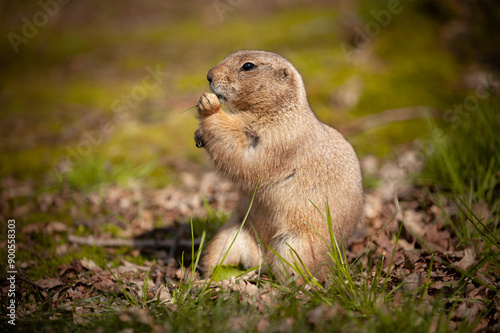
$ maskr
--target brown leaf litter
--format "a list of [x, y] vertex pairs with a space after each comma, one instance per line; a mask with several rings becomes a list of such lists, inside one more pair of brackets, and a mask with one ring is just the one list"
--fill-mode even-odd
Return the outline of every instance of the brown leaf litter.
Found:
[[[37, 298], [60, 312], [51, 319], [70, 314], [75, 323], [84, 323], [86, 315], [102, 311], [97, 303], [87, 302], [74, 307], [75, 302], [93, 297], [107, 297], [111, 292], [120, 297], [112, 299], [112, 304], [120, 313], [120, 320], [125, 321], [138, 317], [145, 323], [152, 323], [152, 317], [147, 310], [133, 308], [123, 312], [121, 306], [128, 303], [122, 293], [127, 292], [139, 302], [144, 298], [149, 302], [159, 300], [173, 312], [178, 307], [171, 302], [176, 286], [171, 281], [192, 281], [194, 287], [203, 288], [208, 281], [199, 278], [198, 271], [192, 277], [189, 270], [176, 264], [176, 260], [159, 259], [156, 265], [148, 261], [141, 266], [122, 259], [117, 267], [107, 269], [88, 258], [76, 259], [59, 267], [57, 276], [45, 277], [33, 282], [26, 278], [30, 269], [38, 269], [38, 258], [54, 254], [32, 251], [36, 234], [46, 237], [60, 237], [65, 233], [72, 235], [79, 225], [93, 230], [93, 235], [79, 241], [104, 245], [116, 237], [101, 230], [103, 225], [113, 225], [119, 229], [119, 239], [129, 240], [154, 228], [156, 221], [160, 220], [166, 226], [174, 228], [195, 216], [204, 217], [207, 213], [201, 197], [205, 197], [212, 209], [231, 210], [236, 203], [236, 192], [229, 184], [220, 180], [213, 173], [205, 174], [184, 171], [181, 178], [182, 183], [179, 187], [171, 185], [159, 190], [111, 186], [103, 190], [101, 194], [72, 191], [37, 195], [33, 182], [16, 180], [9, 178], [0, 180], [2, 185], [0, 196], [0, 216], [21, 219], [29, 213], [42, 212], [61, 215], [68, 214], [72, 224], [54, 220], [24, 225], [22, 232], [26, 239], [26, 244], [20, 243], [17, 251], [31, 251], [33, 260], [17, 263], [22, 278], [18, 286], [20, 297], [27, 300], [19, 305], [28, 312], [36, 310]], [[366, 191], [364, 233], [351, 242], [345, 254], [351, 262], [367, 247], [372, 251], [375, 265], [383, 257], [384, 270], [389, 273], [388, 288], [403, 282], [402, 292], [414, 292], [425, 289], [425, 300], [430, 301], [439, 295], [460, 297], [453, 308], [450, 303], [442, 305], [451, 313], [451, 329], [464, 320], [471, 323], [477, 318], [479, 323], [475, 330], [499, 330], [500, 296], [492, 290], [500, 288], [499, 272], [492, 274], [484, 269], [479, 270], [472, 280], [464, 280], [461, 272], [471, 268], [480, 261], [480, 243], [476, 247], [458, 248], [457, 238], [446, 224], [442, 216], [458, 210], [454, 203], [445, 199], [438, 204], [426, 188], [415, 186], [408, 178], [421, 169], [422, 164], [415, 151], [404, 151], [396, 161], [385, 162], [379, 166], [380, 161], [370, 155], [361, 162], [366, 175], [380, 180], [379, 187]], [[214, 297], [228, 297], [217, 291], [228, 290], [237, 295], [240, 302], [246, 303], [262, 312], [272, 304], [281, 291], [264, 282], [256, 286], [257, 272], [252, 272], [242, 277], [214, 282], [208, 287], [214, 292]], [[309, 311], [307, 322], [314, 326], [346, 311], [337, 305], [329, 306], [322, 304]], [[476, 215], [483, 218], [491, 214], [487, 205], [481, 202], [472, 208]], [[76, 249], [76, 244], [58, 244], [56, 251], [57, 255], [64, 255]], [[191, 239], [188, 233], [177, 233], [178, 243], [190, 246]], [[293, 318], [284, 318], [279, 329], [288, 330], [293, 326]], [[263, 331], [270, 327], [269, 319], [262, 319], [257, 324], [258, 331]], [[308, 297], [303, 293], [295, 296], [302, 302], [308, 302]], [[9, 287], [3, 279], [0, 286], [3, 294]], [[151, 269], [146, 289], [144, 283], [148, 269]], [[401, 236], [396, 245], [395, 238], [401, 228]], [[480, 317], [488, 308], [492, 310], [484, 318]], [[466, 285], [457, 295], [459, 285]], [[394, 302], [401, 296], [398, 290]]]

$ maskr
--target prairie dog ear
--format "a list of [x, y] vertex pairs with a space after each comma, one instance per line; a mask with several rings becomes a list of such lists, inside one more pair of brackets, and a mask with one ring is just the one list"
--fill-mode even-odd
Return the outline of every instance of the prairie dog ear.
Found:
[[282, 81], [286, 81], [291, 77], [292, 73], [292, 71], [287, 67], [285, 67], [279, 70], [279, 79]]

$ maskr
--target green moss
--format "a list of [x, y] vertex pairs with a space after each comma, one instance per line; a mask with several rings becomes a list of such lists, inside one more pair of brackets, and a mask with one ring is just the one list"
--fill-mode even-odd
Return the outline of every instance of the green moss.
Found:
[[0, 176], [4, 177], [10, 175], [20, 179], [28, 179], [26, 178], [38, 179], [43, 175], [49, 172], [53, 163], [62, 152], [49, 146], [39, 146], [28, 150], [20, 151], [13, 151], [8, 154], [0, 154]]
[[87, 226], [81, 225], [81, 224], [77, 226], [75, 232], [74, 230], [74, 235], [79, 236], [84, 236], [91, 235], [93, 232], [91, 228]]
[[116, 184], [124, 186], [128, 186], [132, 180], [139, 180], [148, 177], [157, 166], [156, 160], [145, 160], [144, 162], [136, 163], [130, 161], [119, 163], [113, 162], [113, 159], [107, 159], [101, 153], [97, 153], [78, 160], [70, 169], [62, 173], [56, 175], [60, 187], [62, 187], [64, 182], [72, 188], [78, 190], [87, 191], [94, 191], [111, 184]]
[[[194, 117], [187, 115], [178, 116], [184, 109], [169, 109], [164, 105], [177, 105], [171, 101], [187, 97], [195, 105], [198, 95], [208, 89], [205, 77], [206, 71], [231, 51], [241, 48], [265, 49], [281, 53], [292, 61], [303, 75], [311, 103], [321, 119], [332, 124], [340, 124], [358, 116], [380, 112], [387, 109], [417, 105], [444, 107], [456, 99], [452, 84], [456, 79], [457, 66], [448, 54], [438, 47], [435, 36], [436, 27], [408, 8], [393, 18], [390, 24], [373, 40], [376, 56], [384, 66], [376, 67], [348, 63], [341, 49], [341, 29], [338, 9], [326, 7], [297, 6], [255, 17], [247, 16], [242, 6], [228, 14], [222, 23], [207, 27], [198, 17], [185, 17], [172, 21], [159, 21], [130, 30], [111, 23], [97, 37], [92, 26], [65, 31], [47, 30], [38, 41], [25, 46], [38, 50], [41, 60], [29, 68], [21, 69], [29, 60], [26, 54], [17, 59], [25, 64], [16, 66], [22, 73], [8, 70], [2, 80], [13, 83], [6, 86], [5, 92], [9, 97], [6, 112], [17, 117], [38, 119], [37, 133], [51, 133], [57, 144], [41, 144], [0, 158], [0, 174], [29, 175], [39, 178], [67, 154], [66, 147], [75, 148], [81, 140], [77, 133], [95, 129], [95, 124], [85, 128], [74, 128], [70, 142], [64, 141], [61, 133], [68, 130], [67, 124], [77, 124], [91, 112], [100, 120], [107, 120], [112, 115], [111, 104], [141, 82], [147, 65], [166, 64], [169, 75], [158, 89], [150, 93], [144, 101], [132, 110], [124, 121], [116, 122], [108, 141], [93, 147], [92, 155], [69, 176], [78, 188], [96, 185], [100, 182], [127, 182], [126, 178], [134, 178], [138, 167], [165, 155], [199, 161], [204, 153], [194, 147], [192, 136], [197, 126]], [[336, 113], [330, 104], [331, 95], [341, 84], [354, 75], [359, 76], [364, 81], [364, 89], [357, 106], [350, 113]], [[381, 145], [391, 143], [384, 148], [375, 146], [374, 140], [354, 139], [359, 151], [390, 151], [395, 142], [407, 142], [416, 137], [404, 128], [408, 123], [400, 123], [403, 129], [390, 128]], [[171, 170], [156, 163], [149, 171], [147, 182], [153, 186], [163, 186], [172, 180]], [[376, 3], [363, 1], [360, 8], [366, 20], [371, 19], [370, 10], [385, 7], [385, 2]], [[17, 84], [12, 78], [20, 76], [25, 78]], [[52, 48], [42, 47], [42, 40], [47, 45], [56, 45]], [[112, 176], [106, 176], [106, 168], [110, 168]], [[419, 34], [414, 33], [414, 26], [419, 26]], [[385, 136], [377, 130], [377, 137]], [[18, 165], [26, 166], [21, 172]]]
[[79, 251], [75, 253], [68, 257], [79, 259], [87, 258], [92, 260], [101, 267], [103, 267], [102, 264], [105, 260], [106, 256], [106, 252], [104, 248], [96, 246], [86, 246], [82, 245], [84, 246], [79, 246]]
[[123, 255], [123, 260], [134, 263], [138, 265], [144, 266], [148, 260], [153, 259], [155, 258], [147, 258], [147, 257], [143, 255], [135, 256], [129, 255], [125, 255], [124, 257]]
[[392, 157], [395, 152], [395, 148], [399, 145], [410, 142], [418, 138], [421, 138], [426, 135], [422, 128], [425, 128], [425, 120], [421, 119], [415, 119], [413, 120], [398, 122], [394, 122], [386, 125], [371, 129], [361, 133], [356, 134], [348, 138], [348, 140], [353, 146], [359, 156], [364, 156], [368, 154], [373, 154], [379, 157]]
[[122, 232], [122, 228], [118, 227], [116, 224], [106, 223], [100, 226], [100, 232], [104, 234], [109, 234], [114, 237], [118, 237], [121, 233]]
[[[393, 23], [381, 31], [380, 35], [375, 38], [374, 42], [376, 51], [384, 65], [385, 71], [378, 73], [374, 73], [366, 78], [366, 93], [361, 99], [357, 109], [358, 114], [368, 114], [378, 110], [397, 108], [405, 106], [428, 105], [433, 107], [444, 108], [451, 102], [454, 92], [454, 85], [458, 78], [459, 67], [453, 57], [438, 45], [435, 37], [437, 28], [429, 24], [425, 24], [426, 20], [422, 17], [409, 13], [402, 12], [399, 16], [395, 17]], [[411, 34], [415, 26], [420, 26], [418, 34]], [[394, 45], [398, 45], [397, 52], [394, 52]], [[420, 54], [416, 57], [412, 54]]]
[[372, 176], [363, 175], [362, 182], [363, 180], [363, 188], [366, 190], [372, 189], [376, 189], [380, 184], [381, 183], [380, 179], [376, 178]]
[[54, 215], [55, 214], [46, 213], [38, 211], [39, 212], [33, 212], [25, 216], [23, 216], [22, 220], [19, 221], [22, 226], [26, 226], [35, 223], [41, 223], [50, 222], [55, 220], [59, 220], [59, 217]]

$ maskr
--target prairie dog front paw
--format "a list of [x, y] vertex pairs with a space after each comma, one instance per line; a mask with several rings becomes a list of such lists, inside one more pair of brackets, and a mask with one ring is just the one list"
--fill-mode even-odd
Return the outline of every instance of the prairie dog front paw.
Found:
[[215, 113], [220, 109], [221, 104], [218, 98], [215, 94], [211, 93], [204, 93], [200, 98], [198, 105], [198, 109], [199, 113], [200, 116], [205, 117]]
[[203, 132], [200, 128], [195, 131], [195, 137], [194, 135], [195, 143], [196, 147], [201, 148], [203, 148], [205, 144], [204, 141]]

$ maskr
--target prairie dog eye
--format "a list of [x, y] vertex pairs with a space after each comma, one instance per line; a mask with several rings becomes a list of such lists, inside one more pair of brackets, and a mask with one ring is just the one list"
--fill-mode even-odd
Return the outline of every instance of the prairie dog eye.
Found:
[[246, 63], [240, 68], [244, 71], [250, 71], [256, 68], [257, 66], [255, 64], [248, 62]]

